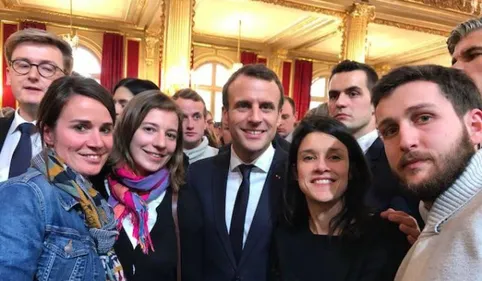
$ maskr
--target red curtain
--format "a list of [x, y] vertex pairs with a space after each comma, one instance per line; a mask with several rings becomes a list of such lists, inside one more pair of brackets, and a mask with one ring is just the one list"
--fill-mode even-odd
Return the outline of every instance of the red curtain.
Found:
[[139, 41], [129, 40], [127, 42], [127, 77], [136, 78], [138, 78], [139, 60], [139, 45], [140, 47]]
[[250, 64], [256, 64], [257, 62], [257, 54], [253, 52], [243, 51], [242, 50], [241, 55], [240, 61], [243, 65]]
[[111, 91], [113, 87], [123, 76], [124, 43], [124, 39], [123, 36], [118, 34], [104, 33], [103, 40], [102, 58], [101, 69], [101, 85], [110, 91]]
[[[3, 65], [2, 67], [3, 71], [2, 84], [3, 88], [2, 101], [2, 107], [11, 107], [15, 109], [16, 107], [16, 101], [11, 89], [11, 86], [6, 84], [7, 80], [7, 71], [8, 63], [6, 60], [5, 56], [1, 56], [3, 57]], [[5, 42], [9, 36], [17, 31], [18, 25], [16, 24], [11, 24], [3, 23], [3, 43], [6, 43]]]
[[293, 100], [294, 100], [297, 113], [297, 120], [301, 119], [309, 109], [310, 99], [311, 99], [310, 94], [312, 80], [313, 70], [313, 66], [312, 62], [308, 61], [300, 60], [295, 60], [294, 82], [293, 89]]
[[34, 28], [44, 30], [46, 30], [46, 24], [44, 23], [35, 22], [31, 21], [22, 21], [20, 24], [20, 29], [22, 30], [28, 28]]
[[285, 96], [289, 96], [290, 87], [291, 73], [291, 67], [292, 63], [290, 62], [283, 62], [282, 67], [282, 86], [283, 84], [284, 92]]
[[267, 65], [267, 59], [266, 58], [262, 58], [258, 57], [257, 59], [257, 63]]

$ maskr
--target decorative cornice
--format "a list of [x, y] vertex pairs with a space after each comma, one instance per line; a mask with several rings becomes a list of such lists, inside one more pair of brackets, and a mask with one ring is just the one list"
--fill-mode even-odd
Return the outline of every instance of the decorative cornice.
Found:
[[366, 18], [370, 21], [372, 21], [375, 17], [375, 6], [369, 4], [363, 3], [354, 3], [352, 7], [352, 9], [350, 13], [350, 16], [355, 17], [361, 17]]
[[453, 11], [460, 12], [476, 16], [480, 16], [482, 11], [482, 0], [442, 0], [444, 1], [438, 0], [402, 0], [400, 1], [421, 4], [440, 9], [450, 10]]
[[390, 26], [412, 31], [416, 31], [430, 34], [443, 36], [446, 37], [449, 35], [449, 32], [425, 27], [423, 27], [411, 24], [403, 23], [398, 22], [384, 19], [376, 18], [371, 22], [378, 24]]
[[327, 15], [338, 17], [340, 18], [344, 16], [345, 13], [343, 12], [332, 10], [316, 6], [308, 5], [300, 3], [287, 0], [250, 0], [252, 1], [261, 2], [285, 7], [290, 8], [306, 11], [324, 14]]
[[[25, 12], [31, 15], [39, 15], [59, 17], [70, 19], [70, 14], [66, 13], [57, 12], [45, 9], [33, 8], [26, 7], [18, 5], [9, 4], [7, 7], [9, 9], [21, 12]], [[73, 15], [72, 18], [75, 21], [86, 21], [105, 24], [112, 24], [131, 25], [135, 29], [135, 23], [127, 22], [127, 23], [123, 21], [119, 20], [104, 19], [85, 16]]]

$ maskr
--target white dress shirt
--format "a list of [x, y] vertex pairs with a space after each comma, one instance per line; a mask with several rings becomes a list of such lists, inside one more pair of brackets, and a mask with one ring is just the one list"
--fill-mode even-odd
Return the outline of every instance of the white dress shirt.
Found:
[[365, 155], [369, 149], [378, 137], [378, 131], [376, 130], [374, 130], [357, 139], [357, 141], [362, 150]]
[[[18, 129], [18, 126], [24, 123], [28, 123], [25, 119], [20, 116], [17, 109], [14, 114], [14, 118], [12, 123], [7, 133], [6, 138], [0, 153], [0, 182], [8, 180], [10, 168], [11, 159], [21, 137], [21, 133]], [[32, 153], [32, 157], [38, 154], [42, 150], [40, 134], [36, 132], [31, 135]], [[32, 121], [31, 124], [36, 125], [36, 121]]]
[[230, 163], [226, 188], [225, 215], [226, 224], [228, 232], [229, 233], [237, 193], [242, 182], [242, 175], [238, 166], [242, 164], [252, 164], [254, 166], [250, 174], [250, 183], [248, 203], [245, 220], [243, 238], [243, 247], [244, 247], [258, 204], [267, 176], [269, 170], [274, 157], [275, 151], [271, 144], [266, 151], [259, 157], [251, 163], [245, 163], [237, 156], [232, 147], [231, 148], [231, 152]]
[[[148, 222], [147, 222], [149, 233], [151, 232], [157, 220], [157, 208], [162, 202], [165, 196], [166, 192], [165, 190], [159, 197], [147, 203], [148, 215]], [[122, 224], [125, 231], [134, 249], [135, 249], [138, 244], [138, 240], [134, 237], [133, 232], [134, 227], [132, 221], [132, 214], [129, 214], [122, 220]], [[110, 196], [110, 191], [107, 180], [105, 180], [104, 184], [108, 195]], [[115, 206], [110, 206], [113, 207]]]

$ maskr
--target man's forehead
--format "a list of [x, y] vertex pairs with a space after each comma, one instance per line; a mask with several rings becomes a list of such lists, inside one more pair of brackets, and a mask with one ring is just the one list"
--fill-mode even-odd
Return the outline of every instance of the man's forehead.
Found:
[[352, 71], [342, 72], [334, 74], [330, 80], [329, 85], [330, 90], [334, 89], [339, 90], [344, 90], [353, 87], [367, 87], [367, 78], [366, 73], [362, 70], [354, 70]]
[[482, 28], [477, 30], [473, 31], [468, 34], [457, 43], [454, 49], [453, 57], [457, 57], [470, 48], [471, 48], [475, 46], [482, 46]]
[[377, 118], [392, 115], [399, 113], [403, 113], [404, 114], [417, 109], [429, 108], [433, 109], [446, 106], [451, 104], [449, 100], [443, 96], [437, 84], [426, 81], [413, 81], [395, 88], [392, 93], [384, 98], [382, 98], [375, 109], [375, 114]]

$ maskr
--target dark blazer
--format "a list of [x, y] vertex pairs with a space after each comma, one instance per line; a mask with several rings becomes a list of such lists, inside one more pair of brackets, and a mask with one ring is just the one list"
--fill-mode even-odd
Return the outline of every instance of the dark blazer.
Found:
[[0, 118], [0, 151], [1, 151], [5, 142], [7, 135], [8, 131], [10, 127], [13, 122], [14, 118], [15, 115], [13, 114], [12, 116], [5, 118]]
[[385, 152], [383, 143], [381, 139], [377, 138], [366, 153], [366, 158], [373, 175], [373, 183], [366, 196], [365, 201], [369, 207], [373, 208], [377, 211], [383, 211], [388, 208], [403, 211], [415, 217], [419, 223], [422, 221], [418, 210], [419, 200], [404, 190], [399, 181], [391, 170]]
[[[172, 204], [172, 189], [168, 188], [164, 198], [156, 210], [158, 215], [156, 222], [150, 233], [155, 252], [150, 251], [148, 255], [143, 253], [139, 245], [134, 249], [124, 229], [121, 230], [118, 238], [114, 246], [117, 255], [123, 267], [125, 276], [130, 281], [155, 281], [159, 280], [176, 281], [177, 255], [177, 244], [174, 225], [171, 208]], [[178, 203], [178, 214], [180, 231], [181, 247], [181, 257], [182, 281], [201, 281], [203, 244], [202, 235], [202, 217], [198, 210], [200, 209], [199, 202], [193, 192], [188, 190], [186, 186], [182, 186], [179, 192]], [[104, 170], [104, 176], [97, 176], [90, 179], [96, 188], [107, 200], [107, 193], [104, 184], [105, 172], [110, 169], [106, 167]]]
[[287, 154], [284, 150], [277, 148], [255, 213], [239, 264], [236, 264], [231, 245], [225, 219], [225, 207], [226, 187], [231, 155], [230, 150], [213, 157], [198, 161], [190, 165], [188, 173], [187, 184], [199, 197], [204, 220], [204, 246], [206, 250], [203, 255], [204, 266], [203, 281], [233, 281], [237, 280], [256, 281], [263, 281], [267, 279], [269, 263], [269, 255], [272, 233], [276, 218], [281, 193], [281, 189], [284, 182], [287, 159]]

